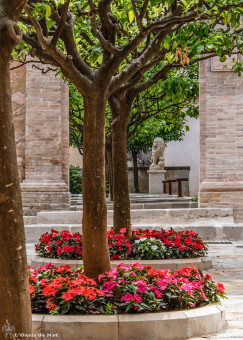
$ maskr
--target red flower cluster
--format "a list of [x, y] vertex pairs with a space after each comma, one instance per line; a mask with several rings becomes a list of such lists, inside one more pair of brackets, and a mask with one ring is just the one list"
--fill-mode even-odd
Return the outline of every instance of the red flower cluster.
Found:
[[[199, 237], [197, 233], [188, 230], [177, 232], [172, 229], [165, 231], [164, 229], [158, 230], [145, 230], [139, 229], [133, 232], [132, 240], [128, 241], [125, 236], [126, 230], [125, 228], [120, 230], [120, 234], [115, 235], [113, 230], [109, 230], [107, 233], [109, 250], [110, 256], [112, 260], [117, 260], [131, 258], [142, 259], [134, 253], [133, 249], [135, 249], [133, 246], [137, 239], [155, 239], [162, 242], [164, 249], [162, 258], [187, 258], [205, 256], [207, 252], [207, 246]], [[37, 254], [45, 257], [69, 259], [82, 259], [82, 235], [78, 233], [73, 234], [66, 230], [59, 232], [52, 229], [50, 233], [46, 233], [41, 236], [38, 244], [35, 245]]]
[[207, 244], [203, 242], [201, 238], [199, 237], [197, 233], [191, 230], [186, 230], [178, 232], [172, 229], [165, 231], [164, 229], [158, 230], [151, 230], [147, 229], [145, 230], [139, 229], [136, 231], [134, 231], [136, 238], [150, 238], [152, 237], [161, 241], [167, 248], [167, 252], [171, 253], [171, 258], [182, 258], [202, 256], [206, 255], [207, 251]]
[[[104, 296], [105, 294], [102, 290], [98, 289], [96, 282], [82, 274], [82, 270], [71, 271], [70, 265], [56, 267], [50, 264], [45, 267], [41, 266], [34, 270], [29, 272], [30, 276], [29, 277], [31, 284], [29, 285], [32, 302], [33, 307], [41, 301], [42, 308], [45, 312], [45, 308], [49, 311], [58, 310], [62, 305], [62, 308], [70, 306], [67, 303], [65, 306], [65, 302], [69, 302], [71, 300], [78, 305], [95, 299]], [[43, 299], [47, 301], [44, 307], [43, 305]]]
[[131, 252], [131, 246], [129, 242], [125, 237], [126, 230], [125, 228], [120, 230], [120, 234], [115, 235], [113, 230], [110, 230], [107, 232], [108, 236], [108, 244], [110, 256], [112, 260], [118, 260], [122, 258], [128, 257], [128, 256]]

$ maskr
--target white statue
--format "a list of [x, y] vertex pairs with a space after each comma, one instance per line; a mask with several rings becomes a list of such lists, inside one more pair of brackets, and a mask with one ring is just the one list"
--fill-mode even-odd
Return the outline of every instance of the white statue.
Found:
[[152, 156], [151, 161], [152, 163], [150, 167], [150, 170], [164, 170], [164, 156], [165, 144], [163, 139], [159, 137], [156, 137], [154, 140], [152, 148]]

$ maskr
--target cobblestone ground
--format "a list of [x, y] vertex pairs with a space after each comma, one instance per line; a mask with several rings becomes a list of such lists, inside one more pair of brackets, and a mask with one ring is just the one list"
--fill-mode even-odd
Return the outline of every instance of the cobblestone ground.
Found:
[[[226, 331], [220, 334], [207, 336], [203, 336], [199, 338], [192, 338], [195, 340], [201, 340], [205, 339], [216, 340], [232, 340], [243, 339], [243, 242], [232, 242], [232, 244], [209, 244], [209, 255], [213, 262], [213, 269], [206, 271], [212, 275], [214, 280], [217, 281], [222, 282], [225, 286], [228, 297], [228, 299], [221, 300], [226, 309], [226, 318], [228, 325]], [[28, 261], [30, 261], [30, 257], [34, 254], [34, 246], [31, 244], [27, 244]]]

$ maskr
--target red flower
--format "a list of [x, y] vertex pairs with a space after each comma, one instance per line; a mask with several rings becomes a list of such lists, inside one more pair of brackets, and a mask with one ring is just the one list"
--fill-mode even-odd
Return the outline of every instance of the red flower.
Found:
[[62, 248], [59, 246], [57, 250], [57, 255], [60, 256], [62, 252]]
[[42, 295], [47, 296], [54, 296], [56, 294], [57, 290], [57, 288], [55, 288], [50, 285], [46, 286], [42, 291]]
[[77, 255], [82, 255], [82, 248], [79, 246], [77, 246], [76, 251]]
[[175, 246], [177, 246], [177, 247], [181, 245], [181, 239], [179, 238], [175, 238], [174, 241]]
[[179, 251], [183, 252], [181, 251], [183, 251], [185, 247], [183, 243], [179, 248]]
[[199, 248], [199, 244], [197, 242], [193, 242], [192, 245], [192, 246], [194, 249], [198, 249]]
[[64, 266], [60, 266], [56, 268], [56, 272], [61, 273], [65, 272], [63, 271], [71, 272], [71, 266], [70, 265], [66, 265]]
[[167, 239], [164, 240], [166, 241], [164, 241], [167, 246], [169, 246], [171, 243], [172, 242]]
[[218, 283], [216, 288], [222, 295], [225, 291], [225, 288], [222, 283]]
[[65, 245], [63, 248], [63, 252], [65, 252], [72, 253], [73, 251], [73, 246], [71, 246]]
[[35, 289], [36, 288], [32, 285], [29, 285], [29, 290], [31, 295], [34, 293]]
[[186, 238], [185, 240], [185, 244], [188, 245], [190, 245], [192, 243], [192, 239], [190, 238]]
[[206, 280], [207, 279], [208, 279], [212, 280], [212, 276], [207, 273], [205, 275]]

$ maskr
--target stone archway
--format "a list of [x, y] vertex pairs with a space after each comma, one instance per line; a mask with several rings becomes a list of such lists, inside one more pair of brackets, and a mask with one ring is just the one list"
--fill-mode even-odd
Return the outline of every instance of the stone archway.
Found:
[[16, 143], [18, 164], [22, 195], [23, 208], [24, 212], [34, 215], [39, 211], [46, 210], [56, 210], [69, 209], [70, 205], [69, 182], [69, 120], [68, 116], [69, 108], [69, 96], [68, 87], [63, 81], [56, 77], [53, 71], [44, 74], [39, 70], [32, 67], [32, 64], [27, 64], [11, 72], [12, 94], [12, 100]]

